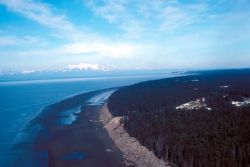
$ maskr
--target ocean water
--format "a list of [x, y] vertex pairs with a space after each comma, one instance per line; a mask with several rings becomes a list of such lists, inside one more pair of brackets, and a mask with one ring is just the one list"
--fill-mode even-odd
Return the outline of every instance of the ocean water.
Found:
[[[131, 76], [125, 77], [109, 77], [87, 78], [63, 79], [41, 80], [20, 81], [16, 81], [0, 82], [0, 158], [0, 166], [7, 157], [8, 155], [8, 151], [12, 145], [18, 142], [22, 137], [22, 131], [29, 122], [35, 117], [47, 106], [54, 103], [75, 95], [78, 94], [95, 90], [130, 85], [138, 82], [169, 77], [174, 75], [169, 73], [170, 74], [150, 75]], [[60, 123], [67, 123], [68, 120], [64, 120]], [[70, 119], [74, 121], [74, 118]]]

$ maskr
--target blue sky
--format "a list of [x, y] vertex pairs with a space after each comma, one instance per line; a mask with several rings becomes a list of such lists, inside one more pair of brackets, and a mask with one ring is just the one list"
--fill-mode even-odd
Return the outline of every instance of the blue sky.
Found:
[[77, 68], [112, 69], [182, 69], [233, 68], [250, 67], [250, 0], [0, 0], [0, 71], [18, 70], [27, 72], [35, 70], [60, 70]]

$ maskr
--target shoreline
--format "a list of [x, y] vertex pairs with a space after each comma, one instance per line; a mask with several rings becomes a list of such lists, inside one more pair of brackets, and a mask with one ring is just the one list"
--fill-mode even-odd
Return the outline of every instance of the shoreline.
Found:
[[[118, 149], [110, 138], [107, 132], [103, 127], [101, 122], [99, 120], [99, 112], [101, 105], [97, 103], [105, 99], [100, 98], [95, 105], [89, 104], [88, 100], [97, 96], [99, 96], [105, 92], [111, 91], [113, 89], [105, 89], [82, 94], [69, 98], [48, 106], [25, 128], [24, 132], [29, 136], [34, 136], [31, 138], [25, 138], [20, 140], [17, 144], [13, 145], [12, 150], [14, 150], [13, 161], [7, 161], [5, 165], [14, 167], [22, 164], [27, 167], [31, 167], [35, 166], [40, 167], [66, 167], [70, 166], [75, 167], [79, 166], [100, 167], [104, 166], [115, 167], [125, 167], [120, 150]], [[75, 119], [69, 124], [60, 124], [61, 119], [64, 119], [66, 113], [79, 105], [79, 112], [73, 113]], [[24, 155], [20, 153], [25, 153]]]
[[[36, 153], [33, 152], [34, 146], [35, 145], [39, 144], [38, 140], [42, 140], [42, 144], [46, 146], [45, 141], [51, 137], [49, 131], [54, 126], [58, 123], [57, 119], [61, 113], [65, 114], [64, 110], [70, 110], [82, 105], [87, 98], [106, 91], [119, 88], [126, 87], [124, 86], [115, 86], [109, 85], [110, 87], [108, 88], [96, 89], [85, 92], [80, 92], [76, 94], [72, 94], [71, 96], [64, 97], [57, 100], [52, 103], [45, 104], [40, 110], [39, 108], [39, 113], [35, 114], [24, 126], [18, 135], [14, 143], [10, 145], [10, 149], [6, 152], [6, 158], [2, 162], [8, 166], [9, 164], [13, 164], [16, 158], [21, 162], [28, 162], [32, 161], [33, 157], [37, 157]], [[157, 77], [155, 78], [153, 77], [146, 80], [138, 81], [131, 85], [150, 80], [162, 79]], [[42, 152], [40, 156], [47, 160], [49, 156], [47, 152]], [[176, 77], [175, 75], [171, 76], [166, 76], [167, 78]], [[75, 114], [74, 113], [74, 117], [78, 117], [79, 113]], [[26, 159], [27, 161], [23, 160]], [[28, 165], [31, 166], [33, 165]]]
[[[45, 107], [41, 113], [31, 121], [23, 132], [33, 136], [29, 141], [22, 140], [12, 147], [13, 150], [18, 150], [18, 152], [25, 152], [25, 156], [17, 155], [15, 163], [11, 163], [11, 166], [15, 166], [22, 163], [28, 167], [36, 166], [41, 167], [49, 166], [50, 167], [57, 167], [73, 165], [73, 166], [86, 165], [90, 167], [100, 167], [108, 165], [110, 167], [123, 167], [127, 166], [136, 167], [134, 166], [143, 167], [147, 166], [154, 167], [169, 167], [164, 161], [157, 158], [154, 154], [145, 147], [141, 145], [138, 140], [129, 136], [129, 135], [120, 123], [121, 118], [113, 117], [109, 112], [106, 104], [108, 97], [101, 98], [92, 104], [90, 104], [89, 100], [118, 88], [109, 88], [85, 93], [74, 96]], [[63, 117], [59, 115], [79, 106], [80, 113], [73, 113], [77, 117], [71, 124], [67, 125], [58, 124], [58, 120]], [[125, 145], [120, 143], [126, 140]], [[116, 136], [121, 134], [121, 139]], [[72, 154], [72, 158], [67, 156]], [[65, 160], [65, 156], [70, 160]]]
[[107, 131], [110, 137], [114, 142], [118, 148], [123, 154], [123, 158], [127, 166], [131, 165], [135, 165], [137, 167], [171, 167], [169, 163], [157, 158], [153, 152], [148, 150], [146, 147], [142, 146], [136, 138], [132, 137], [128, 134], [124, 128], [122, 122], [121, 124], [122, 118], [123, 117], [113, 117], [111, 113], [110, 113], [106, 103], [101, 107], [100, 111], [99, 109], [100, 120], [103, 124], [104, 127]]

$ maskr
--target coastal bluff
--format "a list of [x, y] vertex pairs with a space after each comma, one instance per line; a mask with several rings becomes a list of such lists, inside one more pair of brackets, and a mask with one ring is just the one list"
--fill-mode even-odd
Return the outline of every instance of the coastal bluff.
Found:
[[168, 161], [172, 166], [172, 162], [175, 166], [183, 167], [250, 167], [250, 104], [248, 103], [250, 96], [250, 69], [242, 69], [240, 70], [223, 70], [198, 72], [197, 74], [190, 73], [190, 75], [143, 82], [121, 88], [114, 92], [109, 98], [107, 102], [108, 108], [114, 117], [122, 117], [123, 126], [128, 134], [137, 139], [140, 143], [151, 151], [159, 158]]
[[122, 123], [122, 117], [113, 117], [113, 116], [109, 111], [109, 110], [106, 103], [100, 111], [100, 120], [103, 124], [109, 135], [112, 139], [118, 148], [122, 151], [124, 160], [126, 165], [128, 166], [132, 165], [138, 167], [171, 167], [168, 163], [156, 157], [152, 151], [150, 151], [145, 147], [141, 145], [139, 141], [135, 138], [130, 136], [126, 131]]

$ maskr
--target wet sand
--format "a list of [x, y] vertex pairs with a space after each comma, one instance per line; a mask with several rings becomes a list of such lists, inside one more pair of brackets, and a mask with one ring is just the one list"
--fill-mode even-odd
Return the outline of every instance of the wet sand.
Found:
[[[38, 130], [32, 142], [22, 142], [14, 146], [13, 150], [19, 150], [16, 162], [11, 166], [19, 166], [22, 162], [22, 166], [51, 167], [84, 167], [82, 166], [91, 167], [123, 167], [125, 166], [123, 161], [122, 154], [117, 148], [99, 120], [99, 111], [108, 96], [103, 90], [89, 93], [76, 96], [47, 107], [37, 118], [33, 120], [27, 130], [34, 128]], [[88, 102], [88, 99], [95, 96], [100, 95], [100, 93], [107, 97], [94, 98], [95, 102]], [[68, 112], [74, 108], [76, 112]], [[29, 152], [26, 148], [30, 148]]]

